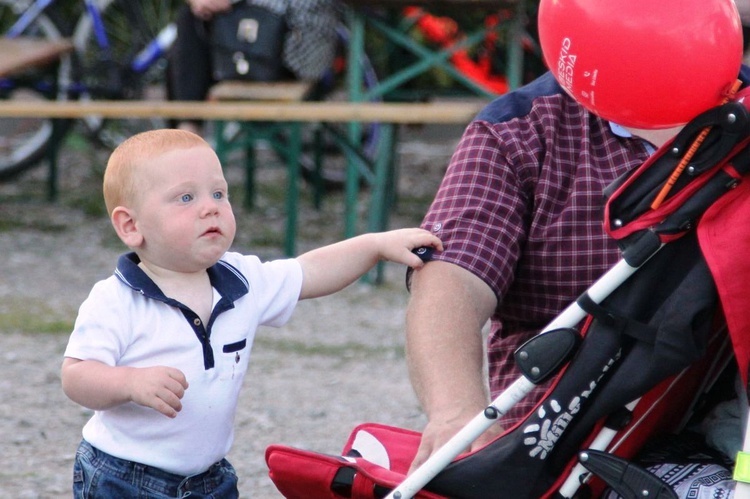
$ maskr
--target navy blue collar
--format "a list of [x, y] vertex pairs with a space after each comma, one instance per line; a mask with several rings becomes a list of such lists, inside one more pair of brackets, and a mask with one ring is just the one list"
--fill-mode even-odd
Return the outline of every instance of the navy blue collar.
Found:
[[205, 370], [212, 369], [215, 365], [213, 350], [210, 343], [212, 327], [218, 315], [233, 308], [235, 301], [249, 292], [249, 285], [247, 280], [237, 268], [221, 260], [207, 270], [211, 284], [222, 297], [213, 309], [208, 324], [204, 324], [196, 314], [182, 303], [166, 296], [153, 281], [138, 265], [140, 260], [134, 252], [123, 255], [119, 258], [115, 274], [122, 283], [137, 292], [149, 298], [163, 302], [180, 310], [201, 344]]
[[[166, 297], [149, 276], [138, 266], [140, 259], [135, 253], [131, 252], [120, 256], [115, 273], [119, 280], [134, 290], [148, 297], [169, 303], [173, 301]], [[235, 267], [221, 260], [207, 270], [211, 284], [223, 298], [233, 302], [248, 293], [250, 287], [247, 280]]]

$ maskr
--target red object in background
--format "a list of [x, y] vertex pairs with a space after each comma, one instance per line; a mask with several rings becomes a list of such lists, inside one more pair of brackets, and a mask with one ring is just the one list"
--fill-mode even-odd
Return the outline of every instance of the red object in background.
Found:
[[[483, 46], [474, 60], [466, 49], [460, 49], [453, 51], [450, 60], [456, 69], [472, 81], [489, 92], [496, 94], [506, 93], [509, 89], [505, 75], [492, 74], [492, 62], [491, 57], [497, 39], [497, 35], [492, 28], [496, 27], [500, 20], [498, 15], [490, 15], [485, 20], [485, 26], [487, 33]], [[411, 6], [404, 8], [403, 13], [405, 18], [413, 20], [415, 26], [428, 41], [436, 44], [445, 49], [450, 50], [461, 40], [463, 35], [456, 22], [450, 17], [432, 15], [418, 7]]]

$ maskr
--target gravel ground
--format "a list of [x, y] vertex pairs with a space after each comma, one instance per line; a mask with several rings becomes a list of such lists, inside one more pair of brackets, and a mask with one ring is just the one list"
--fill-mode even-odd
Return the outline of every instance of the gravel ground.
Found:
[[[44, 202], [45, 168], [36, 169], [11, 182], [0, 185], [0, 377], [0, 496], [18, 498], [61, 498], [70, 496], [72, 462], [81, 431], [91, 413], [66, 399], [60, 388], [59, 366], [76, 310], [95, 282], [110, 275], [118, 255], [124, 250], [116, 239], [103, 212], [99, 189], [102, 166], [107, 154], [75, 134], [66, 141], [60, 164], [61, 198], [55, 203]], [[292, 321], [283, 328], [260, 331], [236, 418], [236, 440], [229, 457], [239, 472], [241, 497], [268, 498], [281, 497], [267, 476], [263, 451], [274, 442], [325, 453], [338, 453], [355, 425], [369, 421], [417, 429], [425, 423], [409, 383], [403, 353], [403, 319], [407, 296], [403, 284], [403, 269], [389, 264], [385, 267], [383, 284], [376, 286], [358, 283], [336, 295], [300, 304]], [[460, 129], [439, 127], [404, 130], [400, 150], [399, 203], [391, 221], [392, 227], [417, 225], [431, 198], [459, 136]], [[249, 213], [238, 207], [242, 192], [233, 193], [238, 224], [237, 250], [256, 253], [267, 259], [279, 257], [283, 228], [283, 170], [268, 168], [259, 173], [260, 190], [257, 209]], [[341, 238], [341, 193], [330, 193], [320, 211], [310, 209], [309, 188], [305, 188], [300, 227], [300, 252]], [[225, 168], [232, 186], [242, 185], [242, 170], [232, 162]]]

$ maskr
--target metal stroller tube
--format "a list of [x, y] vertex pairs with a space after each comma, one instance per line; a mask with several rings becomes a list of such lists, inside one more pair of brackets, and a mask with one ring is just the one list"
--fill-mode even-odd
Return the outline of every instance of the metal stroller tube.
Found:
[[[491, 402], [485, 410], [476, 416], [453, 437], [432, 455], [385, 498], [388, 499], [410, 499], [428, 483], [499, 418], [510, 410], [517, 402], [525, 397], [536, 385], [522, 375], [507, 389]], [[632, 266], [624, 259], [619, 262], [591, 286], [586, 293], [593, 302], [600, 303], [632, 275], [652, 256], [664, 245], [661, 245], [637, 266]], [[538, 334], [542, 335], [554, 330], [573, 327], [586, 317], [587, 313], [577, 302], [573, 302]]]

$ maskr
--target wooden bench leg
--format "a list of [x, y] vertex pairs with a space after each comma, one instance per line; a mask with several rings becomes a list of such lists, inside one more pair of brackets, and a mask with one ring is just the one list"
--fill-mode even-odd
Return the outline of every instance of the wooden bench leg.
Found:
[[257, 167], [256, 153], [255, 148], [258, 140], [262, 139], [264, 135], [256, 136], [261, 130], [252, 123], [240, 123], [238, 134], [229, 141], [225, 135], [226, 129], [226, 122], [222, 121], [217, 121], [215, 125], [215, 150], [223, 167], [227, 163], [229, 153], [234, 149], [239, 148], [243, 150], [245, 157], [245, 173], [243, 207], [248, 210], [254, 209], [256, 190], [255, 175]]
[[323, 127], [319, 125], [315, 127], [313, 137], [313, 154], [314, 160], [313, 183], [313, 204], [316, 210], [319, 210], [322, 206], [323, 196], [326, 188], [324, 184], [323, 177], [324, 146], [324, 132]]
[[527, 12], [526, 7], [527, 0], [518, 0], [515, 7], [515, 12], [511, 24], [510, 34], [507, 49], [506, 48], [508, 62], [507, 67], [507, 76], [510, 90], [514, 90], [522, 85], [523, 71], [523, 23]]
[[214, 144], [215, 151], [220, 161], [222, 168], [226, 167], [229, 145], [225, 138], [225, 128], [226, 122], [218, 120], [214, 122], [214, 128], [213, 132], [215, 145]]
[[[345, 216], [344, 238], [347, 239], [357, 235], [357, 217], [358, 219], [357, 207], [360, 188], [359, 187], [361, 179], [358, 163], [360, 160], [352, 151], [346, 151], [346, 164], [345, 203]], [[348, 124], [348, 140], [349, 144], [358, 144], [362, 133], [360, 123], [353, 122]]]
[[287, 169], [288, 181], [286, 192], [286, 204], [285, 208], [287, 217], [283, 247], [285, 255], [294, 257], [296, 250], [296, 243], [300, 189], [299, 184], [301, 176], [300, 158], [302, 149], [302, 143], [301, 123], [297, 122], [263, 123], [259, 124], [247, 122], [240, 124], [241, 130], [238, 136], [234, 138], [232, 145], [225, 139], [223, 122], [217, 122], [216, 151], [223, 165], [225, 161], [229, 150], [240, 147], [245, 151], [245, 182], [244, 205], [246, 209], [253, 209], [256, 189], [255, 176], [257, 167], [256, 148], [257, 143], [261, 141], [267, 141], [271, 146], [282, 158]]
[[383, 123], [381, 127], [381, 143], [375, 163], [375, 181], [372, 188], [369, 213], [368, 232], [380, 232], [388, 229], [389, 216], [394, 194], [393, 178], [395, 161], [395, 154], [394, 125]]

